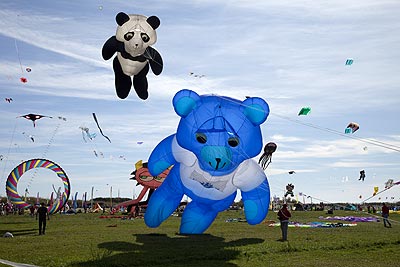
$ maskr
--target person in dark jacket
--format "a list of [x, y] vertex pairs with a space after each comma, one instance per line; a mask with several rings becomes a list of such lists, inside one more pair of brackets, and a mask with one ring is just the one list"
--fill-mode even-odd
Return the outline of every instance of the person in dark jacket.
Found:
[[39, 235], [45, 234], [46, 224], [46, 216], [49, 221], [50, 219], [49, 215], [48, 210], [44, 203], [42, 202], [40, 207], [37, 210], [36, 216], [36, 220], [37, 220], [39, 216]]
[[385, 203], [383, 203], [382, 210], [382, 214], [384, 225], [384, 227], [392, 227], [392, 226], [388, 218], [389, 216], [389, 210], [388, 205], [387, 207]]
[[287, 234], [288, 230], [289, 218], [291, 217], [291, 213], [290, 212], [287, 208], [287, 204], [284, 204], [280, 210], [278, 212], [278, 218], [280, 221], [280, 225], [282, 233], [282, 239], [279, 240], [281, 241], [287, 241]]

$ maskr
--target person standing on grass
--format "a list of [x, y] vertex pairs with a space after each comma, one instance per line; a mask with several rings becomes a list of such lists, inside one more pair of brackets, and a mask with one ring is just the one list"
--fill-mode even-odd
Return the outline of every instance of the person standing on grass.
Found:
[[384, 225], [384, 227], [390, 227], [390, 228], [392, 227], [390, 222], [388, 218], [389, 216], [389, 209], [386, 205], [386, 203], [383, 203], [382, 210], [382, 214]]
[[46, 216], [49, 221], [50, 219], [47, 207], [46, 207], [44, 202], [42, 202], [40, 207], [37, 209], [36, 218], [37, 221], [39, 215], [39, 235], [45, 234], [46, 224]]
[[29, 207], [30, 212], [30, 216], [33, 218], [34, 217], [35, 207], [36, 206], [32, 205]]
[[279, 240], [283, 241], [287, 241], [287, 234], [288, 230], [289, 218], [291, 217], [291, 213], [290, 212], [287, 208], [287, 204], [283, 204], [282, 208], [278, 211], [278, 218], [280, 221], [280, 225], [282, 233], [282, 239]]

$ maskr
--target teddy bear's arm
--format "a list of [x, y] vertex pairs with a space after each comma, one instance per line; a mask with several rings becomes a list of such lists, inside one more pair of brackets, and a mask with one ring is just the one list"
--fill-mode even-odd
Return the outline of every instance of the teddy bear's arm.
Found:
[[247, 192], [243, 191], [241, 192], [242, 198], [244, 205], [244, 210], [247, 222], [252, 225], [254, 225], [262, 222], [265, 218], [268, 213], [269, 204], [270, 198], [270, 193], [268, 181], [264, 180], [259, 186], [254, 189]]
[[102, 56], [104, 60], [109, 60], [116, 52], [120, 52], [124, 51], [124, 47], [123, 43], [118, 41], [116, 38], [116, 36], [111, 36], [104, 44], [102, 50]]
[[161, 56], [157, 50], [149, 46], [148, 48], [147, 46], [145, 53], [144, 52], [145, 57], [149, 60], [150, 66], [152, 70], [152, 71], [155, 75], [159, 75], [162, 72], [163, 68], [163, 61]]
[[264, 172], [257, 163], [257, 162], [252, 159], [248, 159], [241, 163], [237, 169], [233, 178], [232, 183], [238, 188], [242, 191], [249, 191], [255, 188], [260, 185], [263, 181], [267, 179], [267, 178]]
[[258, 164], [254, 160], [250, 159], [243, 162], [238, 168], [234, 176], [232, 181], [235, 186], [241, 190], [242, 199], [244, 204], [245, 215], [248, 223], [253, 225], [259, 223], [264, 219], [268, 212], [269, 203], [270, 199], [270, 193], [269, 186], [267, 178], [265, 174]]
[[169, 136], [160, 142], [152, 152], [148, 161], [148, 169], [151, 175], [156, 176], [158, 175], [172, 165], [176, 164], [177, 162], [173, 155], [172, 150], [172, 142], [174, 138], [175, 134]]

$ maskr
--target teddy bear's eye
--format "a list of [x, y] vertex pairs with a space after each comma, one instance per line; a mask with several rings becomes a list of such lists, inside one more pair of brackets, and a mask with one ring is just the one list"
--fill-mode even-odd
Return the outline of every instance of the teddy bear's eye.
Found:
[[231, 147], [235, 147], [238, 146], [239, 142], [239, 139], [236, 137], [232, 137], [228, 139], [228, 143]]
[[148, 42], [150, 40], [149, 36], [145, 33], [141, 33], [141, 37], [144, 42]]
[[196, 139], [199, 143], [204, 144], [207, 142], [207, 138], [205, 134], [201, 133], [196, 133]]
[[125, 40], [128, 41], [134, 37], [134, 32], [129, 32], [125, 34], [124, 37]]

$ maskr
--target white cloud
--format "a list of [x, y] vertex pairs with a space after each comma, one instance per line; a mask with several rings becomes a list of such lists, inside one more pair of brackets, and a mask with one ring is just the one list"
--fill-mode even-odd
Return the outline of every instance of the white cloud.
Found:
[[[333, 199], [358, 197], [360, 188], [348, 186], [342, 194], [334, 191], [344, 175], [354, 179], [360, 166], [366, 166], [379, 177], [395, 177], [398, 173], [398, 152], [339, 135], [349, 121], [359, 122], [361, 127], [354, 137], [362, 136], [400, 147], [397, 122], [399, 111], [399, 55], [398, 44], [400, 39], [397, 1], [275, 1], [258, 1], [242, 0], [217, 3], [213, 1], [149, 1], [137, 4], [133, 10], [131, 4], [117, 1], [104, 2], [102, 12], [98, 10], [98, 2], [89, 0], [84, 2], [59, 1], [46, 5], [39, 3], [28, 5], [18, 1], [3, 1], [0, 5], [0, 33], [2, 53], [0, 57], [0, 88], [2, 97], [14, 97], [13, 103], [0, 103], [0, 125], [3, 131], [0, 137], [0, 154], [8, 155], [6, 171], [22, 159], [43, 155], [46, 144], [58, 122], [54, 120], [40, 120], [34, 129], [30, 121], [16, 120], [16, 116], [26, 113], [39, 113], [66, 117], [67, 121], [59, 129], [46, 155], [67, 168], [77, 191], [89, 190], [94, 183], [99, 193], [107, 194], [106, 184], [111, 182], [125, 187], [131, 196], [133, 185], [128, 179], [133, 163], [140, 159], [147, 159], [155, 145], [165, 137], [175, 132], [179, 119], [172, 107], [172, 98], [179, 89], [188, 88], [202, 94], [224, 95], [243, 100], [247, 95], [263, 97], [270, 104], [271, 114], [262, 128], [264, 142], [275, 141], [278, 147], [266, 172], [275, 190], [282, 190], [288, 181], [295, 181], [297, 189], [317, 196], [323, 188]], [[164, 71], [159, 77], [148, 73], [150, 98], [145, 101], [138, 99], [133, 89], [127, 99], [119, 100], [115, 93], [112, 60], [104, 61], [101, 57], [102, 44], [116, 31], [115, 14], [121, 10], [159, 16], [161, 20], [156, 47], [164, 58]], [[83, 124], [98, 134], [94, 143], [84, 143], [79, 129]], [[111, 144], [101, 136], [92, 118], [92, 112], [96, 112], [103, 130], [112, 140]], [[21, 136], [20, 131], [31, 131], [39, 140], [32, 145]], [[22, 67], [29, 66], [33, 72], [22, 74], [15, 47], [15, 39], [18, 46]], [[299, 109], [306, 105], [312, 106], [312, 113], [306, 117], [297, 116]], [[94, 157], [93, 148], [105, 153], [104, 159]], [[205, 78], [195, 79], [188, 72], [204, 73]], [[353, 66], [344, 66], [346, 57], [354, 57]], [[27, 75], [28, 83], [19, 83], [20, 75]], [[126, 162], [117, 158], [122, 154], [127, 158]], [[288, 175], [288, 170], [296, 170], [296, 175]], [[15, 128], [15, 134], [13, 142], [10, 132]]]

